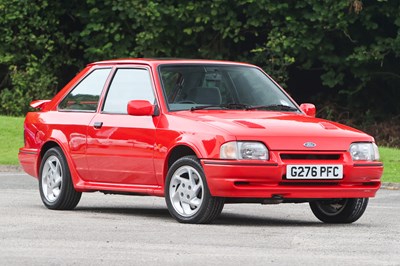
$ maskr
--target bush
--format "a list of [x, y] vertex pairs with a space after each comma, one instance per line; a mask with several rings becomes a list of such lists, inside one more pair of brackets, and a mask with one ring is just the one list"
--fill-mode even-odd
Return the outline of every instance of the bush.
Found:
[[331, 102], [326, 102], [321, 108], [317, 108], [318, 110], [317, 116], [323, 118], [341, 123], [358, 129], [365, 132], [374, 137], [379, 146], [394, 147], [400, 148], [400, 115], [384, 119], [377, 114], [371, 111], [363, 112], [360, 110], [347, 108]]
[[20, 69], [16, 66], [11, 66], [10, 69], [11, 89], [7, 88], [3, 89], [0, 94], [0, 113], [8, 115], [17, 116], [26, 113], [29, 109], [29, 104], [32, 100], [39, 99], [49, 99], [53, 97], [57, 88], [57, 79], [54, 74], [42, 69], [41, 65], [34, 63], [30, 63], [26, 69]]

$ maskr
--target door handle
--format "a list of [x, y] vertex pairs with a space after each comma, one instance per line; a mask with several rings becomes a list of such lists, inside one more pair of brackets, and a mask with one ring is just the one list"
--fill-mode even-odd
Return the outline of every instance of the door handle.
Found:
[[102, 127], [103, 123], [104, 122], [94, 122], [94, 126], [93, 124], [94, 128], [99, 129]]

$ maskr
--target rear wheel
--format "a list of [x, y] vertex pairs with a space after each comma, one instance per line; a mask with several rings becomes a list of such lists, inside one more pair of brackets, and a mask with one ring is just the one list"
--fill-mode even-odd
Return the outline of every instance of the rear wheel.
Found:
[[317, 218], [323, 222], [328, 223], [352, 223], [358, 220], [363, 214], [368, 204], [368, 198], [350, 198], [348, 199], [342, 199], [322, 200], [314, 201], [310, 202], [310, 206], [312, 211]]
[[81, 192], [76, 191], [73, 186], [69, 169], [66, 160], [62, 151], [59, 147], [55, 147], [48, 150], [43, 157], [40, 169], [39, 182], [39, 188], [42, 201], [47, 208], [59, 210], [67, 210], [75, 208], [79, 202], [81, 197]]
[[171, 167], [168, 172], [165, 187], [165, 196], [168, 209], [171, 215], [178, 221], [182, 223], [193, 223], [197, 224], [204, 223], [209, 223], [216, 219], [223, 209], [225, 199], [211, 196], [207, 184], [204, 172], [200, 163], [196, 156], [186, 156], [177, 160]]

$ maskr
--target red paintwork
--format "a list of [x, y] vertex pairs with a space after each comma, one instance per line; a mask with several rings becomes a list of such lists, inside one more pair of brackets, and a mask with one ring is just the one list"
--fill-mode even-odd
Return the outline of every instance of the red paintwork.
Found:
[[128, 102], [127, 111], [127, 113], [130, 115], [141, 116], [146, 116], [153, 115], [154, 113], [154, 106], [149, 102], [145, 100], [133, 100]]
[[[175, 60], [125, 59], [99, 62], [90, 64], [69, 83], [49, 102], [35, 102], [34, 106], [42, 109], [38, 112], [28, 113], [25, 122], [25, 146], [20, 149], [19, 158], [21, 165], [27, 173], [37, 178], [44, 148], [50, 144], [60, 146], [64, 153], [68, 162], [75, 189], [79, 191], [104, 191], [127, 192], [163, 196], [169, 156], [176, 147], [183, 145], [190, 148], [200, 159], [207, 177], [207, 182], [212, 195], [224, 197], [245, 198], [270, 198], [277, 194], [287, 198], [338, 198], [373, 197], [379, 188], [383, 168], [381, 162], [353, 162], [348, 151], [350, 144], [354, 142], [374, 142], [373, 138], [355, 129], [336, 123], [312, 117], [312, 106], [304, 106], [303, 110], [310, 110], [309, 115], [285, 112], [232, 110], [208, 110], [169, 112], [163, 95], [157, 67], [161, 64], [200, 63], [239, 64], [232, 62], [196, 60]], [[100, 113], [100, 109], [105, 93], [104, 89], [98, 109], [95, 113], [73, 112], [58, 112], [57, 107], [62, 98], [66, 94], [92, 69], [106, 66], [115, 69], [116, 66], [139, 66], [147, 68], [150, 72], [158, 105], [158, 115], [145, 115], [154, 112], [154, 107], [142, 102], [133, 102], [129, 110], [137, 116]], [[297, 181], [283, 179], [287, 163], [298, 163], [298, 161], [284, 160], [279, 156], [283, 153], [302, 154], [339, 154], [339, 159], [334, 161], [320, 160], [308, 160], [301, 163], [314, 164], [343, 164], [344, 178], [338, 181], [327, 181], [316, 184], [309, 180]], [[219, 159], [219, 149], [222, 144], [234, 140], [256, 140], [264, 142], [270, 151], [270, 159], [266, 161], [236, 161]], [[305, 148], [303, 144], [311, 140], [319, 145], [313, 149]], [[100, 129], [94, 127], [94, 122], [104, 122]]]

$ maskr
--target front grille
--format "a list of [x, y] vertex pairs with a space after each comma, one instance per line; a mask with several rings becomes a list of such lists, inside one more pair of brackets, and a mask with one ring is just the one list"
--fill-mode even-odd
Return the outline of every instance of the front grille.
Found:
[[283, 160], [339, 160], [340, 158], [340, 154], [293, 154], [283, 153], [285, 154], [280, 154], [280, 158]]

